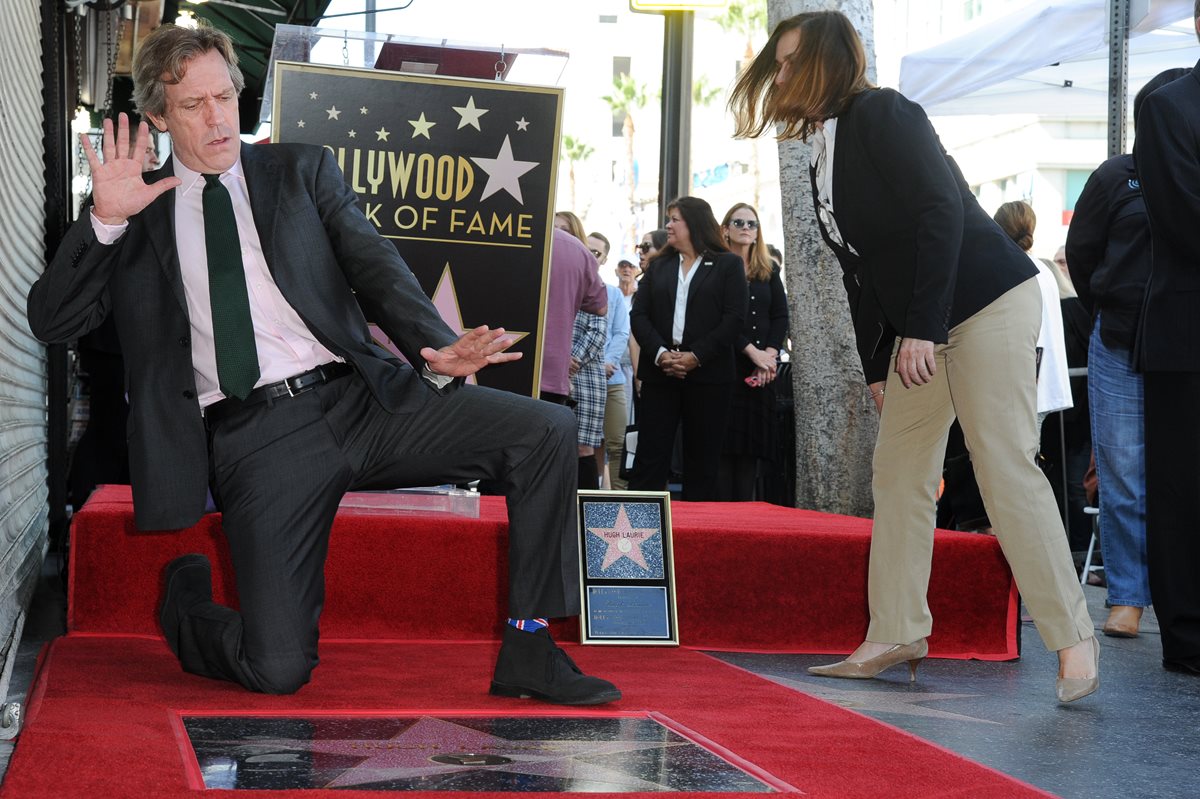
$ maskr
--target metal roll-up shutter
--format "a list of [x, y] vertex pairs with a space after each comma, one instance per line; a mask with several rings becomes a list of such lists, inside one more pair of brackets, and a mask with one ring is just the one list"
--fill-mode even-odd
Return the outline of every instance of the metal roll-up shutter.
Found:
[[21, 623], [46, 552], [48, 521], [47, 469], [47, 418], [45, 350], [29, 331], [26, 316], [26, 299], [31, 285], [44, 269], [44, 200], [45, 196], [41, 54], [41, 10], [39, 0], [6, 0], [0, 32], [0, 657], [6, 684]]

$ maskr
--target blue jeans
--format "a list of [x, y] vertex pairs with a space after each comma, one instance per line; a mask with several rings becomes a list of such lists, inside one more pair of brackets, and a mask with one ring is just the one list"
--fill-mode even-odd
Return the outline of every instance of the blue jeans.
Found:
[[1117, 348], [1111, 350], [1101, 341], [1098, 316], [1090, 341], [1088, 368], [1088, 382], [1092, 437], [1100, 489], [1099, 529], [1110, 605], [1146, 607], [1151, 604], [1148, 571], [1146, 532], [1146, 476], [1143, 411], [1143, 376], [1131, 368], [1131, 352]]

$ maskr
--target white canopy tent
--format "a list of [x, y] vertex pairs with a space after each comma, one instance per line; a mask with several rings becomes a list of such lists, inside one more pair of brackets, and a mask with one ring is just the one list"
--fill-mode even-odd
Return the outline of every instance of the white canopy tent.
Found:
[[[1023, 113], [1060, 116], [1105, 118], [1108, 101], [1108, 0], [1040, 0], [950, 41], [902, 57], [899, 91], [922, 105], [930, 116]], [[1146, 81], [1165, 68], [1193, 66], [1200, 58], [1200, 50], [1192, 18], [1193, 0], [1135, 0], [1131, 2], [1128, 71], [1129, 100]]]

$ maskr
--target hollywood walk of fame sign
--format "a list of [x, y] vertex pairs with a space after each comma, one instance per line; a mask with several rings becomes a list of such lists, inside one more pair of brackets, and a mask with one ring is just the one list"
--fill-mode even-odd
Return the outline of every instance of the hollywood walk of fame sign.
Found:
[[578, 494], [578, 516], [580, 529], [582, 614], [581, 637], [582, 643], [637, 644], [678, 644], [672, 545], [670, 529], [670, 498], [667, 492], [617, 492], [580, 490]]
[[[273, 141], [310, 143], [327, 148], [336, 159], [366, 218], [395, 246], [455, 334], [482, 325], [505, 328], [522, 360], [485, 369], [475, 376], [480, 384], [533, 396], [538, 395], [543, 328], [563, 95], [561, 89], [490, 81], [416, 75], [279, 61], [275, 65]], [[400, 354], [379, 330], [374, 331], [381, 344]]]

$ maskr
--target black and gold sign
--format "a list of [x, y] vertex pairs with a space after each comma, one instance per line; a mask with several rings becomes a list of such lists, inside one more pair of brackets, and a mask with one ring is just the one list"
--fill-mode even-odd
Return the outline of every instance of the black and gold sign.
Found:
[[536, 397], [539, 386], [543, 327], [562, 102], [562, 90], [489, 81], [407, 75], [380, 71], [278, 62], [275, 69], [273, 141], [314, 143], [332, 151], [369, 222], [393, 242], [451, 328], [457, 332], [483, 324], [505, 328], [515, 341], [510, 349], [525, 354], [521, 361], [485, 369], [474, 378], [486, 385]]

